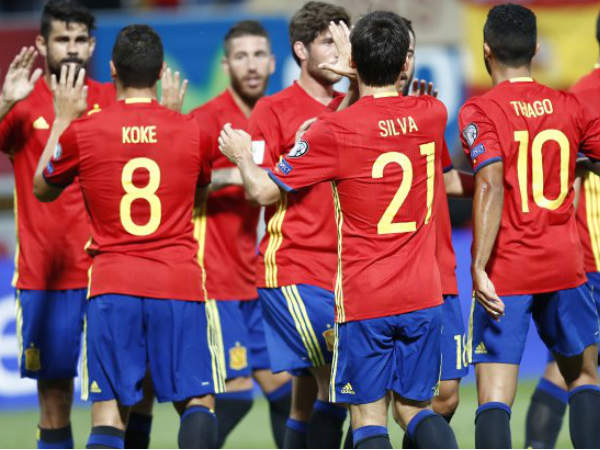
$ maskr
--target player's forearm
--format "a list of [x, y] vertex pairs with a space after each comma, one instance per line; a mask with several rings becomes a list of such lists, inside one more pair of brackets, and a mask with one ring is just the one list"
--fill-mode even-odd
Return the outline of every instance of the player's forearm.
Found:
[[16, 102], [5, 99], [5, 97], [0, 94], [0, 121], [2, 121], [16, 103]]
[[472, 173], [464, 172], [456, 169], [452, 169], [444, 174], [444, 183], [448, 197], [469, 198], [473, 196], [474, 188], [474, 181]]
[[351, 81], [348, 91], [336, 111], [340, 111], [345, 109], [350, 106], [358, 100], [359, 96], [358, 85], [356, 81]]
[[62, 190], [47, 183], [42, 174], [44, 169], [48, 164], [58, 144], [60, 137], [69, 125], [71, 121], [56, 119], [53, 124], [49, 137], [38, 163], [34, 177], [34, 194], [41, 202], [47, 202], [55, 200], [60, 194]]
[[225, 168], [223, 169], [217, 169], [212, 171], [211, 182], [207, 189], [211, 192], [217, 191], [231, 185], [243, 186], [243, 182], [241, 174], [238, 168]]
[[276, 183], [269, 178], [267, 171], [256, 165], [250, 156], [241, 159], [238, 164], [245, 189], [250, 199], [264, 206], [277, 202], [281, 196], [280, 190]]
[[486, 177], [475, 176], [475, 188], [473, 204], [473, 220], [474, 224], [472, 254], [472, 271], [480, 270], [484, 270], [489, 260], [498, 232], [500, 226], [503, 204], [504, 188], [502, 183], [495, 182]]

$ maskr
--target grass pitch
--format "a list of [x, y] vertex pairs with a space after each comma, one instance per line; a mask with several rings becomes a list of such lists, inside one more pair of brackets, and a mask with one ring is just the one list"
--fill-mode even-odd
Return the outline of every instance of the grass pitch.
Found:
[[[274, 448], [274, 442], [271, 435], [268, 413], [268, 404], [264, 398], [258, 397], [255, 401], [252, 409], [229, 437], [225, 444], [225, 448]], [[37, 422], [37, 411], [33, 410], [0, 412], [0, 448], [35, 448], [35, 429]], [[461, 448], [470, 448], [474, 447], [474, 415], [476, 407], [476, 395], [474, 383], [461, 385], [461, 404], [451, 423]], [[170, 404], [162, 404], [155, 407], [151, 440], [151, 448], [177, 448], [177, 432], [179, 424], [178, 416]], [[513, 448], [522, 448], [524, 443], [525, 418], [530, 397], [537, 381], [527, 380], [520, 383], [511, 421], [513, 442]], [[72, 416], [72, 423], [76, 448], [84, 448], [90, 428], [90, 413], [87, 407], [75, 407]], [[389, 426], [392, 443], [395, 448], [401, 448], [403, 431], [390, 419]], [[557, 448], [571, 448], [568, 431], [568, 418], [566, 415], [557, 444]]]

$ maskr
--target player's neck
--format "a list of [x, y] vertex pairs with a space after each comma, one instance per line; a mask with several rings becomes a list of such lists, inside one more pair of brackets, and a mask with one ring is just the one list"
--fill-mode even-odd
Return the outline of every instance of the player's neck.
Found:
[[502, 82], [515, 78], [531, 78], [531, 66], [510, 67], [497, 65], [492, 72], [492, 79], [494, 86]]
[[361, 98], [367, 96], [381, 97], [386, 96], [395, 96], [399, 95], [395, 85], [381, 86], [376, 87], [367, 85], [359, 81], [359, 93]]
[[235, 90], [232, 86], [230, 86], [227, 88], [235, 103], [244, 115], [245, 117], [249, 118], [251, 114], [254, 104], [249, 104], [245, 101], [243, 99]]
[[149, 98], [155, 100], [158, 98], [156, 86], [149, 88], [122, 87], [118, 82], [117, 85], [117, 99], [122, 100], [134, 98]]
[[309, 74], [307, 70], [302, 70], [297, 82], [300, 86], [303, 89], [313, 98], [317, 101], [325, 105], [329, 104], [333, 97], [334, 93], [333, 85], [329, 84], [325, 85], [314, 78]]

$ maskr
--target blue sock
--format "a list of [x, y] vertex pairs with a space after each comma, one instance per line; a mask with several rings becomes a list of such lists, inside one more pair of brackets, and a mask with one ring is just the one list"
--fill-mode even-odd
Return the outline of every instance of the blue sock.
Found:
[[253, 402], [253, 389], [220, 393], [215, 396], [215, 413], [217, 418], [218, 428], [218, 433], [217, 448], [222, 448], [228, 436], [251, 409]]
[[124, 448], [124, 431], [114, 427], [108, 426], [97, 426], [92, 428], [86, 447], [87, 448]]
[[537, 386], [537, 389], [543, 391], [547, 393], [558, 400], [562, 403], [566, 404], [568, 403], [569, 393], [565, 390], [546, 379], [545, 378], [541, 378]]
[[342, 422], [346, 419], [347, 412], [346, 408], [335, 405], [337, 404], [322, 401], [317, 399], [313, 405], [313, 411], [318, 411], [332, 416], [336, 418]]
[[289, 417], [286, 423], [286, 427], [300, 433], [306, 433], [307, 427], [307, 423], [302, 421], [300, 421], [290, 418]]
[[475, 448], [512, 448], [512, 443], [510, 425], [511, 408], [507, 404], [500, 402], [489, 402], [482, 405], [476, 410], [475, 427]]
[[278, 400], [290, 394], [292, 389], [292, 384], [291, 380], [289, 381], [273, 391], [264, 394], [270, 403]]
[[125, 448], [130, 448], [143, 449], [149, 447], [152, 419], [152, 415], [131, 412], [130, 414], [125, 432]]
[[306, 439], [307, 435], [307, 423], [290, 418], [287, 418], [284, 436], [284, 443], [283, 448], [287, 448], [291, 449], [296, 448], [300, 449], [307, 448], [307, 443]]
[[598, 424], [600, 424], [600, 388], [595, 385], [583, 385], [574, 389], [569, 392], [569, 428], [571, 438], [574, 448], [600, 448], [600, 433], [598, 433]]
[[313, 406], [313, 410], [309, 419], [307, 437], [307, 448], [339, 448], [341, 443], [342, 433], [343, 435], [342, 427], [347, 414], [347, 410], [332, 403], [316, 400]]
[[458, 448], [455, 436], [447, 421], [443, 417], [428, 409], [424, 409], [414, 416], [408, 424], [406, 432], [411, 442], [414, 443], [415, 448]]
[[47, 429], [38, 427], [38, 432], [37, 449], [50, 449], [69, 448], [73, 448], [74, 446], [70, 424], [65, 427], [57, 429]]
[[353, 430], [352, 433], [354, 448], [392, 448], [390, 442], [387, 428], [383, 426], [376, 426], [373, 425], [369, 426], [364, 426]]
[[217, 448], [218, 433], [217, 428], [218, 423], [215, 414], [208, 408], [201, 406], [191, 406], [184, 411], [180, 418], [180, 427], [178, 435], [178, 442], [179, 448]]

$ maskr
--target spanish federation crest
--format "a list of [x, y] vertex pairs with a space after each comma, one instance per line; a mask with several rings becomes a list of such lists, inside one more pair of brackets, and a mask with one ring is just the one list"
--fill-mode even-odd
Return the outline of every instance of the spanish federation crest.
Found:
[[478, 134], [478, 129], [476, 125], [477, 124], [470, 122], [463, 130], [463, 136], [469, 147], [471, 147], [477, 138]]
[[35, 347], [33, 343], [31, 343], [30, 347], [25, 350], [25, 369], [28, 371], [37, 371], [41, 370], [41, 365], [40, 350]]
[[240, 370], [245, 368], [248, 366], [247, 353], [247, 349], [238, 342], [236, 342], [235, 346], [229, 349], [229, 363], [231, 369], [236, 370]]
[[325, 340], [328, 351], [332, 352], [334, 348], [335, 344], [335, 333], [334, 329], [330, 328], [325, 331], [322, 334]]

